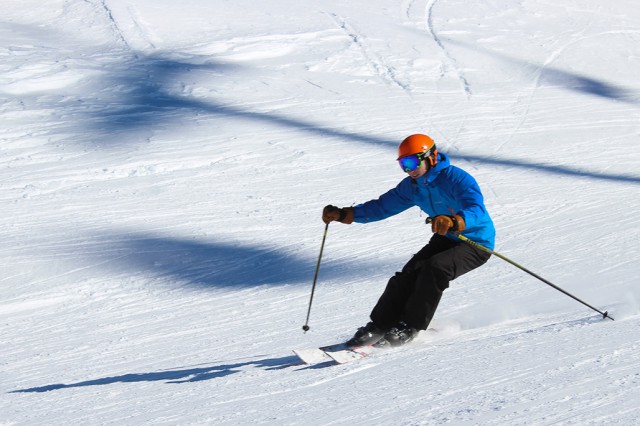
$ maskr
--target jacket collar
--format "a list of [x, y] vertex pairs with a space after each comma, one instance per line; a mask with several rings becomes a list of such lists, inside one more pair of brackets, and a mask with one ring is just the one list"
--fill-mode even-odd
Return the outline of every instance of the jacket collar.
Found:
[[434, 181], [436, 177], [440, 174], [440, 172], [450, 166], [450, 162], [448, 156], [442, 153], [438, 153], [438, 161], [435, 166], [430, 169], [426, 174], [416, 180], [427, 185]]

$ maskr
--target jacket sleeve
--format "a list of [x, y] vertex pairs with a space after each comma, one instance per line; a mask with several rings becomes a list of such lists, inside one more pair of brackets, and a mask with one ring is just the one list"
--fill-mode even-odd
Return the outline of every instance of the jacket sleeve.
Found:
[[354, 222], [361, 223], [367, 223], [382, 220], [402, 212], [415, 205], [412, 195], [411, 178], [407, 178], [402, 181], [394, 188], [381, 195], [378, 199], [374, 199], [361, 204], [354, 207]]
[[469, 174], [460, 169], [456, 169], [456, 184], [453, 186], [455, 199], [459, 201], [460, 209], [455, 213], [463, 216], [467, 228], [473, 228], [478, 225], [480, 221], [488, 215], [484, 203], [484, 199], [479, 186], [475, 179]]

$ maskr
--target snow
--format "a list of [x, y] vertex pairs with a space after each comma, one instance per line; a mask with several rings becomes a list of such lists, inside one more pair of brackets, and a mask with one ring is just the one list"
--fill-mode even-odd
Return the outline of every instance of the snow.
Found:
[[[639, 288], [640, 194], [640, 9], [631, 0], [546, 2], [531, 0], [326, 1], [312, 4], [291, 0], [239, 1], [5, 0], [0, 28], [0, 194], [3, 212], [0, 288], [0, 424], [398, 424], [640, 424], [640, 292]], [[310, 367], [298, 364], [291, 350], [338, 342], [363, 324], [388, 279], [431, 235], [417, 208], [376, 224], [330, 225], [307, 333], [302, 332], [323, 230], [320, 213], [324, 204], [349, 205], [377, 197], [404, 177], [394, 160], [397, 143], [415, 131], [433, 135], [441, 150], [478, 179], [499, 233], [496, 250], [616, 318], [610, 321], [498, 258], [450, 284], [434, 320], [438, 335], [421, 335], [414, 344], [347, 365]]]

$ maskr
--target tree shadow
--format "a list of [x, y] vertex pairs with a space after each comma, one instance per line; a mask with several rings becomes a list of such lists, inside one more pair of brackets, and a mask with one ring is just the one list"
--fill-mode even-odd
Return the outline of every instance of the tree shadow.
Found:
[[235, 363], [219, 364], [200, 367], [194, 367], [171, 370], [165, 370], [143, 373], [133, 373], [107, 377], [73, 383], [59, 383], [11, 391], [8, 393], [39, 393], [72, 388], [95, 386], [101, 386], [119, 383], [162, 382], [169, 384], [180, 384], [217, 379], [242, 372], [244, 368], [249, 367], [259, 368], [266, 371], [283, 369], [302, 365], [300, 360], [294, 355], [276, 358], [267, 358]]
[[[399, 141], [364, 133], [344, 131], [308, 119], [292, 117], [274, 112], [262, 112], [220, 102], [208, 96], [199, 97], [179, 87], [190, 73], [206, 73], [213, 87], [207, 87], [214, 94], [216, 77], [234, 74], [234, 78], [243, 79], [246, 67], [214, 60], [210, 55], [204, 56], [174, 52], [150, 55], [126, 50], [107, 52], [100, 51], [90, 62], [83, 58], [78, 64], [101, 72], [103, 76], [93, 79], [81, 89], [81, 95], [74, 97], [60, 92], [55, 107], [67, 121], [84, 128], [73, 140], [81, 141], [86, 133], [91, 134], [91, 145], [106, 148], [132, 143], [129, 132], [150, 129], [162, 123], [179, 122], [182, 118], [200, 114], [224, 118], [241, 118], [269, 125], [276, 125], [323, 138], [328, 137], [346, 141], [395, 149]], [[540, 79], [586, 94], [636, 105], [640, 103], [640, 94], [636, 91], [589, 77], [535, 64], [447, 37], [442, 43], [455, 45], [491, 56], [531, 72]], [[456, 157], [482, 163], [534, 170], [560, 175], [638, 184], [639, 176], [596, 172], [559, 165], [551, 165], [530, 161], [505, 159], [457, 153]], [[11, 30], [19, 31], [30, 38], [36, 33], [42, 38], [57, 36], [35, 26], [19, 26]], [[20, 95], [21, 100], [29, 100], [29, 95]]]
[[[239, 118], [261, 123], [291, 128], [298, 131], [322, 137], [332, 137], [350, 141], [392, 146], [397, 142], [372, 135], [342, 131], [307, 119], [295, 118], [272, 112], [266, 113], [219, 102], [209, 96], [197, 96], [180, 86], [181, 82], [188, 81], [190, 73], [201, 72], [207, 74], [208, 87], [203, 88], [215, 93], [215, 79], [234, 72], [241, 78], [245, 67], [215, 61], [208, 57], [201, 57], [194, 55], [183, 55], [178, 59], [176, 53], [169, 58], [158, 55], [146, 55], [138, 53], [108, 66], [104, 78], [98, 83], [99, 93], [89, 93], [86, 103], [94, 103], [90, 109], [81, 104], [75, 115], [84, 116], [83, 125], [88, 126], [92, 133], [99, 136], [91, 141], [95, 145], [105, 147], [118, 146], [123, 139], [121, 135], [140, 129], [148, 129], [155, 125], [172, 121], [179, 122], [180, 118], [200, 114], [208, 116], [227, 118]], [[101, 94], [108, 89], [109, 95]], [[250, 72], [245, 78], [251, 78]]]
[[552, 165], [529, 161], [519, 160], [505, 159], [493, 156], [489, 156], [473, 155], [457, 152], [450, 157], [468, 161], [504, 167], [513, 167], [528, 170], [535, 172], [541, 172], [555, 175], [596, 180], [634, 184], [640, 184], [640, 176], [625, 174], [613, 174], [609, 173], [593, 172], [561, 165]]
[[[167, 89], [171, 82], [183, 80], [181, 75], [198, 69], [213, 73], [240, 72], [242, 68], [209, 61], [203, 64], [201, 58], [189, 57], [182, 60], [168, 59], [155, 56], [136, 55], [135, 62], [114, 73], [110, 85], [126, 87], [124, 98], [116, 105], [107, 106], [103, 111], [97, 110], [94, 124], [109, 135], [176, 119], [176, 111], [185, 115], [196, 114], [245, 119], [288, 128], [320, 137], [329, 137], [357, 143], [387, 147], [396, 149], [398, 141], [361, 133], [343, 131], [309, 120], [294, 118], [272, 112], [267, 113], [252, 111], [236, 106], [223, 104], [209, 98], [199, 99], [192, 96], [172, 95]], [[633, 91], [601, 81], [555, 69], [538, 66], [497, 53], [484, 50], [484, 53], [541, 74], [541, 78], [580, 92], [623, 102], [638, 104], [639, 95]], [[631, 175], [592, 172], [560, 165], [549, 165], [537, 162], [456, 153], [455, 157], [482, 163], [527, 169], [565, 176], [580, 177], [609, 181], [618, 181], [635, 184], [640, 183], [640, 177]], [[484, 49], [448, 38], [446, 42], [479, 51]]]
[[[80, 90], [82, 94], [74, 98], [60, 94], [65, 99], [56, 104], [56, 109], [74, 126], [83, 126], [82, 132], [77, 134], [76, 141], [81, 141], [89, 133], [92, 146], [107, 148], [130, 144], [133, 139], [129, 133], [141, 130], [148, 130], [165, 123], [179, 123], [181, 119], [200, 114], [211, 117], [230, 118], [239, 118], [268, 125], [276, 125], [321, 138], [334, 138], [349, 142], [395, 149], [398, 141], [366, 133], [345, 131], [305, 118], [296, 118], [275, 112], [263, 112], [221, 102], [210, 96], [198, 96], [180, 87], [181, 82], [190, 80], [184, 77], [194, 73], [206, 73], [210, 93], [216, 93], [215, 81], [217, 77], [232, 75], [241, 80], [247, 67], [217, 61], [211, 57], [172, 52], [150, 55], [127, 50], [98, 56], [95, 63], [89, 63], [88, 68], [97, 68], [103, 75], [93, 80]], [[548, 81], [579, 92], [636, 105], [640, 102], [640, 95], [632, 90], [588, 77], [534, 64], [449, 38], [446, 42], [494, 57], [540, 75], [540, 80]], [[640, 176], [608, 174], [575, 169], [564, 166], [551, 166], [535, 162], [468, 155], [460, 152], [457, 157], [483, 163], [528, 169], [534, 169], [553, 174], [634, 183], [640, 182]], [[250, 71], [246, 77], [252, 78]]]
[[495, 58], [503, 62], [508, 63], [536, 76], [537, 83], [545, 83], [551, 85], [557, 85], [569, 90], [616, 101], [636, 105], [640, 105], [640, 92], [611, 83], [605, 81], [543, 65], [536, 64], [481, 47], [475, 44], [471, 44], [450, 38], [446, 38], [446, 43], [464, 48], [472, 51], [478, 53]]
[[[125, 270], [132, 273], [139, 272], [156, 277], [159, 281], [206, 288], [215, 288], [309, 283], [313, 275], [317, 259], [308, 256], [285, 252], [277, 246], [265, 246], [231, 241], [199, 240], [144, 233], [127, 233], [98, 236], [94, 245], [83, 254], [93, 262], [104, 264], [118, 272]], [[322, 264], [319, 276], [324, 280], [336, 278], [347, 279], [356, 275], [364, 268], [374, 268], [373, 263], [364, 265], [360, 261], [357, 270], [349, 266], [349, 260], [329, 260]]]

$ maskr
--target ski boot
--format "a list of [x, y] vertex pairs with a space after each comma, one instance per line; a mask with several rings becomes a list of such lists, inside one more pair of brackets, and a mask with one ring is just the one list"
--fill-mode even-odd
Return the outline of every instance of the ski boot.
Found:
[[403, 345], [413, 340], [418, 334], [419, 330], [411, 327], [404, 322], [400, 322], [400, 323], [387, 332], [383, 336], [376, 345], [382, 347], [389, 347], [387, 346], [395, 347]]
[[345, 343], [347, 347], [354, 347], [365, 346], [375, 344], [379, 340], [385, 335], [385, 331], [377, 327], [373, 322], [369, 322], [368, 324], [362, 327], [358, 328], [354, 336]]

